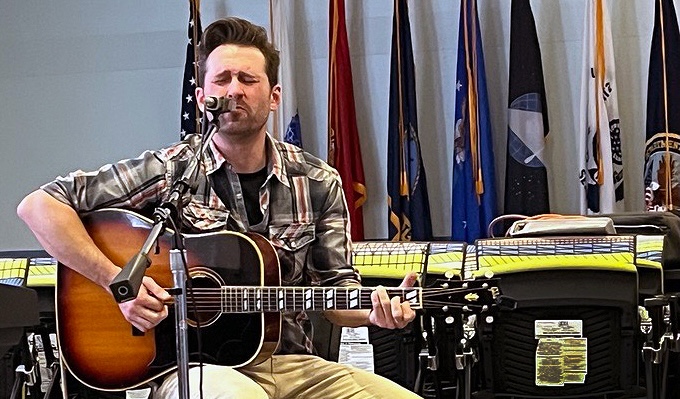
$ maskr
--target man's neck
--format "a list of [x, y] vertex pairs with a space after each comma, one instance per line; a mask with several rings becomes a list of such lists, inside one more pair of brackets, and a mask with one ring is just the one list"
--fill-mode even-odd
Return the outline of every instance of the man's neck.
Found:
[[265, 166], [267, 161], [266, 148], [266, 134], [264, 133], [246, 138], [240, 138], [236, 140], [218, 134], [214, 136], [213, 140], [217, 148], [231, 166], [236, 173], [251, 173], [259, 171]]

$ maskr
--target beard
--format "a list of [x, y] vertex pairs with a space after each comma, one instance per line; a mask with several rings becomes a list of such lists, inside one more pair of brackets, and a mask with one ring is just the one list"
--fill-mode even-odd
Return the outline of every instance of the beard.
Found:
[[261, 109], [254, 113], [250, 110], [245, 109], [242, 107], [238, 107], [233, 111], [219, 115], [220, 126], [219, 133], [226, 138], [244, 138], [258, 135], [263, 129], [267, 122], [269, 115], [269, 109], [265, 110]]

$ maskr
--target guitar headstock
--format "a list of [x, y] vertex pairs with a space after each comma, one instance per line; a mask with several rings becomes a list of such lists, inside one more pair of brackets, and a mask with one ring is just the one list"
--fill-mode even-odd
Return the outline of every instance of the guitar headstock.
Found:
[[441, 314], [456, 313], [479, 314], [486, 313], [497, 307], [515, 308], [514, 300], [502, 295], [498, 277], [489, 279], [462, 280], [444, 279], [436, 279], [434, 283], [423, 289], [422, 296], [422, 308], [429, 313]]

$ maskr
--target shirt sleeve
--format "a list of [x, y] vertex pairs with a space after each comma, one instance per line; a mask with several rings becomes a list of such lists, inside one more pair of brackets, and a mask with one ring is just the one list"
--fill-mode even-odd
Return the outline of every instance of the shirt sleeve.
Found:
[[[351, 250], [352, 244], [350, 232], [349, 216], [340, 178], [338, 174], [334, 172], [322, 183], [328, 188], [320, 191], [326, 193], [320, 211], [319, 218], [316, 224], [316, 238], [311, 250], [312, 261], [308, 268], [320, 285], [348, 286], [360, 284], [360, 277], [357, 271], [351, 264]], [[312, 196], [319, 193], [312, 193]]]
[[87, 172], [80, 170], [72, 172], [65, 176], [60, 176], [53, 181], [40, 188], [60, 201], [72, 206], [77, 212], [81, 213], [107, 207], [119, 208], [124, 207], [138, 209], [150, 203], [159, 201], [167, 185], [167, 171], [164, 152], [145, 151], [138, 158], [123, 160], [113, 164], [108, 164], [95, 171]]

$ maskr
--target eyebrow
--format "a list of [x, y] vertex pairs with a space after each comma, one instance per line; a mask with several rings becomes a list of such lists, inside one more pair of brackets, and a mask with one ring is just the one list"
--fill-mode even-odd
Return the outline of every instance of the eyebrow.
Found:
[[[227, 69], [220, 72], [214, 75], [215, 79], [219, 79], [232, 76], [232, 71]], [[243, 76], [251, 78], [259, 79], [259, 76], [256, 74], [244, 71], [239, 71], [235, 74], [238, 76]]]

